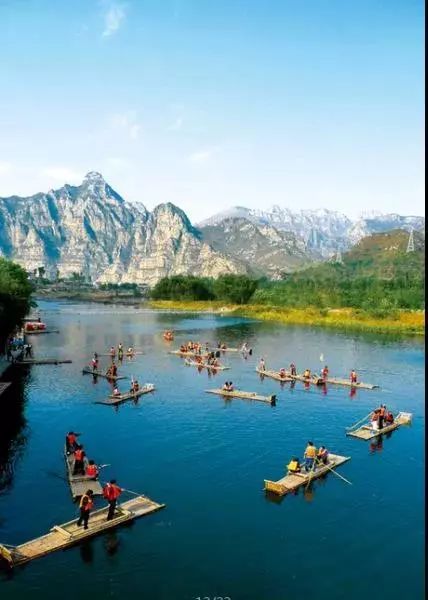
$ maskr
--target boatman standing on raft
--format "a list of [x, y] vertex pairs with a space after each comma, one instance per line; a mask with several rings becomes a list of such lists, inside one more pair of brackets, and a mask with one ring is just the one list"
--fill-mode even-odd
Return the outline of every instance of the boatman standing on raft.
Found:
[[84, 529], [87, 530], [88, 528], [88, 524], [90, 513], [93, 507], [93, 491], [89, 488], [81, 498], [79, 505], [80, 510], [80, 514], [79, 518], [77, 522], [77, 526], [84, 525]]
[[104, 486], [103, 491], [104, 498], [109, 502], [109, 508], [107, 517], [107, 521], [112, 520], [114, 516], [115, 508], [116, 510], [117, 501], [123, 490], [116, 484], [116, 480], [113, 479]]
[[317, 454], [317, 450], [312, 441], [308, 441], [308, 444], [304, 453], [305, 463], [305, 471], [308, 472], [308, 471], [315, 470], [315, 461]]

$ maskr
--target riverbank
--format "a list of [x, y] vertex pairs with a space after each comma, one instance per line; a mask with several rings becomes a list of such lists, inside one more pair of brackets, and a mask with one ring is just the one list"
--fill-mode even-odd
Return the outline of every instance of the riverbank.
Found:
[[320, 309], [311, 307], [300, 309], [262, 305], [226, 305], [222, 302], [212, 301], [150, 301], [149, 306], [156, 309], [214, 313], [221, 314], [231, 314], [269, 321], [310, 326], [318, 326], [359, 331], [370, 331], [384, 333], [400, 333], [416, 335], [425, 335], [425, 316], [424, 311], [411, 311], [401, 310], [378, 316], [359, 309], [344, 308], [338, 309]]
[[131, 294], [117, 294], [114, 292], [94, 290], [95, 291], [52, 291], [44, 292], [41, 290], [37, 290], [35, 297], [36, 300], [69, 300], [81, 302], [96, 302], [106, 304], [116, 304], [139, 305], [142, 301], [142, 297]]

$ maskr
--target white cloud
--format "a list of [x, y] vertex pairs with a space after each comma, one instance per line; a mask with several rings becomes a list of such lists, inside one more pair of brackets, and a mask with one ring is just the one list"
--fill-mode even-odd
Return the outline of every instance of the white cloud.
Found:
[[12, 171], [13, 167], [12, 163], [5, 161], [1, 161], [0, 159], [0, 176], [8, 174]]
[[203, 150], [202, 150], [192, 153], [188, 158], [190, 162], [195, 163], [205, 163], [207, 162], [214, 156], [218, 149], [216, 148], [208, 148]]
[[106, 8], [106, 11], [104, 15], [104, 29], [102, 33], [102, 37], [109, 37], [116, 33], [124, 22], [126, 16], [125, 5], [112, 1], [107, 2], [103, 2], [103, 4]]
[[82, 173], [70, 168], [62, 166], [49, 166], [41, 170], [41, 175], [55, 182], [58, 182], [62, 184], [67, 183], [80, 183], [83, 177]]
[[127, 111], [123, 113], [116, 113], [110, 117], [110, 124], [112, 128], [123, 133], [131, 139], [134, 140], [138, 139], [141, 129], [141, 125], [138, 123], [136, 111]]

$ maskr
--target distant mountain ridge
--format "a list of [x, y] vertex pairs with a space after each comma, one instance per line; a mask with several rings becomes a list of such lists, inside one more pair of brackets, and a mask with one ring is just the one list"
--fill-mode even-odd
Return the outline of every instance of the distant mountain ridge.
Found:
[[246, 271], [243, 265], [215, 251], [201, 239], [201, 233], [192, 226], [184, 212], [172, 204], [160, 204], [151, 213], [141, 204], [129, 204], [107, 184], [99, 173], [89, 172], [80, 186], [65, 185], [59, 189], [25, 198], [18, 197], [0, 198], [0, 254], [16, 261], [30, 271], [43, 266], [47, 276], [53, 278], [57, 276], [66, 277], [77, 271], [96, 282], [134, 282], [152, 285], [164, 276], [190, 273], [201, 276], [217, 276], [222, 273], [241, 273]]
[[227, 221], [233, 218], [246, 219], [254, 224], [271, 226], [282, 232], [292, 233], [303, 246], [307, 255], [313, 258], [327, 258], [339, 250], [344, 252], [357, 243], [363, 238], [373, 233], [379, 233], [395, 229], [415, 230], [423, 231], [425, 226], [425, 218], [418, 216], [404, 216], [396, 214], [374, 214], [353, 220], [341, 213], [324, 209], [294, 211], [274, 205], [270, 210], [257, 210], [238, 206], [217, 214], [197, 224], [203, 233], [207, 227], [219, 226], [223, 221]]

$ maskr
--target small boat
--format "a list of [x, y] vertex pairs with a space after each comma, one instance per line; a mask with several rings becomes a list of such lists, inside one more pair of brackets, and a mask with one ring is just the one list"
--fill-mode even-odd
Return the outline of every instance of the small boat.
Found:
[[293, 380], [286, 374], [285, 376], [281, 376], [278, 371], [268, 370], [261, 370], [257, 367], [255, 371], [263, 377], [267, 377], [283, 382], [289, 382]]
[[107, 379], [110, 381], [115, 381], [128, 378], [125, 376], [110, 376], [103, 373], [97, 371], [93, 371], [92, 369], [88, 367], [89, 368], [85, 368], [82, 370], [82, 374], [90, 374], [94, 376], [95, 377], [102, 377]]
[[72, 363], [72, 360], [68, 359], [46, 358], [40, 359], [28, 358], [24, 358], [15, 362], [15, 364], [22, 365], [28, 364], [41, 365], [51, 365], [68, 364]]
[[15, 567], [58, 550], [62, 550], [94, 536], [140, 517], [148, 515], [165, 507], [165, 504], [160, 504], [144, 496], [138, 496], [117, 506], [113, 519], [107, 522], [108, 507], [93, 511], [90, 516], [89, 525], [87, 530], [77, 526], [77, 519], [67, 522], [58, 526], [54, 524], [49, 533], [17, 546], [8, 546], [0, 543], [0, 555], [11, 567]]
[[258, 401], [264, 402], [273, 405], [276, 403], [276, 395], [266, 396], [259, 395], [254, 392], [248, 392], [239, 390], [229, 391], [218, 389], [204, 390], [207, 393], [219, 395], [225, 397], [235, 398], [239, 398]]
[[230, 368], [231, 367], [219, 365], [221, 366], [218, 366], [210, 365], [196, 362], [186, 358], [185, 363], [188, 366], [194, 366], [200, 368], [206, 368], [206, 369], [215, 371], [220, 370], [229, 370]]
[[368, 424], [361, 426], [357, 429], [353, 430], [348, 430], [346, 433], [347, 436], [350, 436], [365, 440], [369, 440], [373, 438], [389, 432], [394, 430], [398, 428], [402, 425], [407, 425], [411, 423], [412, 417], [412, 413], [400, 412], [395, 416], [393, 424], [387, 425], [381, 429], [375, 430]]
[[332, 470], [351, 459], [351, 457], [346, 457], [329, 453], [329, 457], [327, 465], [321, 465], [316, 468], [316, 470], [308, 473], [298, 473], [288, 474], [276, 481], [264, 480], [264, 490], [281, 496], [293, 491], [312, 480], [318, 478]]
[[67, 454], [65, 447], [64, 449], [64, 456], [66, 464], [69, 484], [74, 501], [75, 500], [82, 496], [86, 492], [88, 488], [93, 490], [94, 495], [103, 495], [103, 490], [101, 484], [97, 481], [85, 475], [80, 474], [76, 475], [73, 474], [74, 464], [74, 458], [73, 454]]
[[121, 403], [131, 399], [135, 399], [143, 395], [155, 391], [155, 387], [152, 383], [147, 383], [136, 392], [130, 392], [118, 395], [111, 394], [107, 400], [94, 402], [97, 404], [110, 405], [117, 405]]
[[46, 330], [46, 324], [40, 321], [26, 321], [24, 325], [24, 333], [38, 333]]

